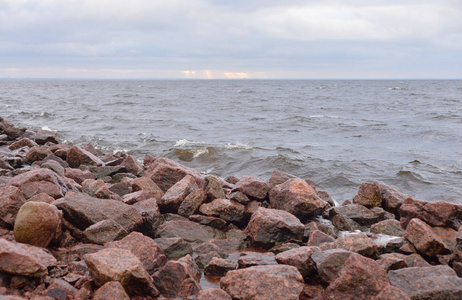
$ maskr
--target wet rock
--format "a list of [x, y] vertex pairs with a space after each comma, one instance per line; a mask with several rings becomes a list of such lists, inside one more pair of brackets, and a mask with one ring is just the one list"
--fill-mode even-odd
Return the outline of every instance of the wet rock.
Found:
[[214, 238], [219, 238], [225, 236], [222, 232], [207, 226], [201, 225], [194, 222], [188, 221], [167, 221], [159, 226], [158, 233], [159, 237], [178, 237], [183, 238], [186, 242], [199, 243], [206, 242]]
[[125, 173], [126, 171], [125, 167], [120, 165], [116, 166], [94, 166], [90, 168], [90, 171], [94, 174], [96, 179], [102, 179], [107, 182], [111, 180], [110, 179], [106, 180], [105, 178], [107, 178], [115, 175], [119, 173]]
[[108, 219], [110, 219], [120, 224], [128, 233], [139, 227], [143, 221], [137, 209], [120, 201], [95, 198], [82, 194], [71, 192], [69, 192], [65, 197], [52, 203], [64, 212], [64, 218], [80, 230], [84, 230], [88, 227], [96, 223]]
[[332, 221], [333, 227], [334, 225], [336, 229], [340, 231], [364, 231], [364, 227], [363, 227], [356, 222], [349, 218], [344, 216], [345, 215], [338, 214], [333, 217], [331, 221]]
[[400, 221], [403, 228], [406, 228], [408, 223], [414, 218], [418, 218], [433, 226], [449, 227], [457, 230], [462, 224], [462, 205], [459, 205], [443, 201], [431, 202], [420, 201], [412, 198], [407, 198], [400, 208], [399, 211], [401, 217]]
[[338, 277], [330, 283], [326, 290], [325, 299], [369, 299], [375, 296], [389, 284], [386, 272], [372, 259], [359, 255], [350, 255], [343, 265], [337, 275]]
[[276, 255], [276, 261], [280, 264], [291, 265], [297, 268], [302, 275], [305, 279], [312, 275], [316, 272], [316, 267], [312, 259], [311, 260], [311, 255], [315, 252], [321, 250], [317, 247], [313, 247], [305, 246], [283, 252]]
[[132, 184], [132, 188], [133, 192], [140, 191], [138, 190], [143, 190], [147, 198], [150, 198], [161, 199], [164, 193], [163, 192], [158, 185], [154, 183], [150, 178], [144, 177], [141, 177], [133, 179]]
[[320, 213], [321, 211], [329, 205], [318, 196], [317, 195], [315, 189], [307, 184], [304, 180], [298, 179], [291, 179], [282, 184], [276, 186], [270, 191], [269, 196], [270, 203], [272, 208], [288, 211], [303, 221]]
[[139, 175], [143, 171], [143, 167], [142, 166], [132, 155], [128, 155], [124, 160], [121, 165], [124, 166], [127, 171], [135, 175]]
[[193, 253], [192, 245], [188, 243], [183, 239], [178, 237], [174, 237], [172, 238], [157, 238], [153, 241], [161, 248], [163, 252], [169, 260], [173, 259], [177, 259]]
[[126, 292], [125, 291], [122, 285], [117, 281], [110, 281], [108, 282], [107, 282], [97, 290], [96, 291], [93, 297], [93, 300], [104, 300], [108, 299], [117, 300], [130, 300], [130, 298]]
[[314, 263], [319, 276], [321, 280], [328, 284], [337, 278], [337, 274], [343, 266], [346, 260], [352, 255], [358, 255], [353, 252], [342, 249], [329, 249], [331, 250], [326, 250], [315, 252], [311, 255], [311, 259]]
[[412, 267], [389, 272], [388, 276], [392, 286], [396, 287], [406, 292], [411, 299], [462, 299], [462, 278], [457, 277], [456, 273], [448, 266], [432, 266], [430, 267]]
[[250, 237], [253, 243], [260, 244], [270, 247], [274, 246], [275, 243], [280, 243], [290, 241], [290, 240], [301, 241], [304, 233], [304, 226], [295, 216], [285, 211], [264, 208], [260, 207], [252, 216], [244, 232]]
[[122, 197], [133, 192], [132, 185], [132, 183], [130, 179], [125, 177], [119, 182], [111, 185], [109, 188], [110, 191]]
[[110, 281], [118, 281], [130, 295], [147, 295], [155, 297], [160, 294], [154, 285], [152, 279], [138, 258], [128, 250], [115, 248], [106, 248], [94, 253], [85, 255], [84, 259], [95, 282], [99, 287]]
[[233, 191], [239, 191], [248, 196], [259, 199], [265, 199], [267, 195], [269, 190], [269, 186], [265, 182], [261, 180], [256, 176], [243, 176], [234, 186]]
[[194, 214], [205, 201], [206, 201], [207, 197], [203, 189], [196, 189], [186, 196], [183, 201], [180, 205], [178, 210], [178, 214], [183, 215], [181, 216], [189, 217]]
[[267, 266], [257, 266], [228, 272], [227, 275], [220, 280], [220, 287], [226, 291], [233, 299], [272, 299], [277, 300], [281, 299], [294, 300], [298, 300], [303, 288], [303, 278], [296, 268], [292, 266], [282, 265], [271, 265]]
[[357, 204], [362, 205], [368, 208], [375, 207], [380, 207], [382, 204], [382, 192], [378, 183], [374, 181], [374, 182], [365, 183], [361, 184], [357, 195], [353, 199], [353, 203]]
[[202, 204], [199, 209], [201, 213], [206, 214], [204, 215], [218, 217], [226, 221], [231, 222], [237, 223], [241, 222], [244, 216], [244, 212], [245, 208], [242, 204], [226, 199], [216, 199], [209, 203]]
[[16, 216], [18, 212], [21, 207], [26, 201], [21, 191], [17, 187], [11, 186], [7, 186], [7, 187], [0, 189], [0, 226], [7, 228], [12, 229], [15, 221]]
[[35, 141], [37, 144], [42, 145], [46, 144], [48, 142], [55, 144], [59, 144], [58, 139], [57, 133], [56, 131], [44, 130], [40, 130], [36, 132]]
[[204, 184], [204, 180], [202, 175], [196, 171], [192, 169], [182, 165], [170, 159], [164, 158], [158, 158], [151, 162], [148, 168], [145, 172], [144, 176], [149, 178], [161, 188], [165, 192], [171, 188], [175, 184], [182, 179], [187, 175], [189, 175], [194, 178], [196, 184], [201, 188]]
[[380, 190], [381, 188], [382, 198], [382, 206], [385, 210], [394, 214], [395, 214], [395, 216], [399, 217], [399, 210], [400, 206], [404, 203], [405, 199], [409, 197], [390, 187], [383, 184], [379, 184]]
[[296, 176], [280, 171], [276, 170], [274, 171], [273, 171], [271, 176], [269, 180], [269, 185], [270, 189], [274, 188], [277, 185], [284, 183], [289, 180], [292, 179], [297, 178]]
[[42, 277], [48, 274], [48, 267], [57, 263], [56, 259], [42, 249], [37, 247], [19, 243], [10, 242], [0, 237], [0, 272], [4, 272], [6, 273], [26, 276], [31, 277]]
[[306, 246], [318, 246], [324, 243], [334, 242], [335, 240], [334, 238], [329, 235], [326, 234], [319, 230], [315, 230], [310, 233], [309, 238], [306, 244]]
[[54, 160], [50, 159], [51, 160], [44, 161], [41, 165], [42, 168], [47, 168], [53, 171], [59, 175], [62, 176], [65, 174], [64, 167], [58, 162]]
[[139, 229], [142, 233], [152, 238], [156, 236], [158, 228], [161, 222], [161, 216], [160, 211], [158, 207], [156, 199], [152, 198], [142, 201], [138, 202], [132, 205], [136, 209], [137, 209], [141, 216], [143, 221]]
[[103, 166], [104, 162], [96, 156], [90, 152], [81, 148], [78, 146], [72, 146], [67, 152], [66, 160], [70, 167], [73, 168], [78, 168], [81, 164], [86, 165]]
[[237, 269], [237, 263], [230, 260], [217, 257], [213, 257], [204, 270], [204, 274], [208, 276], [225, 276], [227, 272], [233, 270]]
[[26, 157], [26, 161], [31, 164], [32, 163], [36, 161], [41, 161], [46, 157], [49, 155], [53, 154], [52, 153], [48, 148], [38, 146], [34, 146], [36, 147], [33, 147], [27, 152]]
[[300, 245], [295, 243], [289, 243], [291, 242], [287, 243], [286, 243], [275, 246], [272, 248], [268, 250], [276, 255], [280, 253], [300, 247]]
[[214, 176], [209, 175], [205, 177], [205, 182], [206, 186], [205, 191], [207, 198], [208, 201], [212, 201], [215, 199], [221, 199], [226, 197], [219, 179]]
[[161, 213], [177, 213], [179, 208], [181, 204], [188, 195], [195, 190], [199, 188], [194, 177], [187, 175], [185, 177], [173, 185], [162, 197], [158, 202]]
[[189, 217], [189, 221], [190, 220], [197, 223], [215, 228], [219, 230], [223, 230], [229, 224], [224, 220], [219, 218], [206, 216], [202, 215], [192, 215]]
[[215, 288], [217, 289], [213, 289], [201, 290], [199, 293], [196, 298], [196, 300], [212, 300], [210, 299], [217, 300], [232, 300], [231, 296], [221, 289]]
[[357, 223], [362, 226], [369, 226], [380, 221], [384, 220], [384, 215], [378, 214], [372, 210], [369, 209], [364, 206], [356, 204], [348, 204], [350, 205], [339, 206], [328, 209], [328, 215], [330, 219], [334, 218], [337, 215], [341, 215], [347, 218], [351, 219]]
[[427, 256], [434, 257], [441, 254], [449, 254], [450, 252], [447, 245], [433, 232], [432, 227], [427, 224], [420, 219], [414, 218], [409, 223], [406, 229], [404, 237], [421, 253]]
[[52, 239], [56, 237], [61, 232], [61, 224], [62, 212], [58, 210], [55, 206], [47, 203], [30, 201], [21, 206], [16, 218], [14, 226], [14, 232], [15, 240], [18, 242], [45, 248], [48, 246]]
[[362, 233], [356, 234], [350, 234], [344, 237], [338, 238], [334, 243], [336, 247], [344, 249], [348, 251], [355, 252], [362, 255], [367, 257], [374, 258], [378, 257], [380, 250], [382, 246], [376, 243], [369, 239], [367, 235]]
[[128, 234], [126, 230], [119, 224], [113, 220], [107, 219], [96, 223], [90, 226], [84, 230], [83, 235], [85, 236], [85, 240], [91, 243], [99, 244], [100, 245], [104, 245], [105, 243], [121, 239]]
[[201, 289], [199, 282], [201, 274], [197, 266], [191, 256], [188, 255], [176, 261], [169, 261], [153, 276], [155, 284], [163, 296], [170, 297], [178, 297], [183, 299], [198, 294]]
[[399, 221], [395, 220], [385, 220], [374, 224], [370, 227], [370, 231], [373, 233], [380, 234], [384, 234], [393, 236], [397, 236], [401, 237], [404, 236], [404, 232], [405, 232], [402, 228]]
[[8, 148], [13, 151], [21, 148], [26, 147], [32, 148], [38, 146], [38, 144], [28, 138], [23, 138], [11, 144]]
[[264, 253], [254, 252], [242, 252], [241, 255], [238, 260], [238, 267], [239, 269], [248, 268], [254, 266], [271, 265], [275, 265], [279, 262], [276, 261], [274, 253], [268, 252]]

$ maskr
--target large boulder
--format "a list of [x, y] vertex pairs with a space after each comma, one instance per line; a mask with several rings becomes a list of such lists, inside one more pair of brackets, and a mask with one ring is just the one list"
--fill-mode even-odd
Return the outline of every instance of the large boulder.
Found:
[[157, 184], [154, 183], [150, 178], [146, 177], [139, 177], [134, 179], [131, 183], [133, 192], [137, 191], [142, 190], [146, 196], [147, 198], [151, 198], [160, 199], [163, 195], [164, 193]]
[[88, 267], [88, 269], [95, 282], [99, 287], [110, 281], [119, 281], [129, 295], [146, 295], [154, 297], [158, 296], [159, 292], [154, 285], [151, 277], [137, 257], [129, 250], [116, 248], [106, 248], [94, 253], [85, 255], [84, 259]]
[[56, 206], [46, 203], [29, 201], [21, 207], [17, 215], [14, 226], [14, 235], [17, 242], [23, 243], [45, 248], [48, 246], [52, 239], [56, 237], [61, 232], [62, 212], [58, 210]]
[[267, 265], [263, 266], [256, 266], [227, 272], [227, 275], [220, 280], [220, 287], [226, 291], [233, 299], [246, 300], [262, 300], [266, 299], [281, 300], [298, 300], [304, 285], [303, 278], [299, 271], [294, 266], [280, 265]]
[[197, 189], [193, 191], [187, 196], [186, 196], [178, 209], [178, 214], [183, 215], [181, 216], [189, 217], [194, 214], [205, 201], [206, 201], [207, 197], [205, 191], [202, 189]]
[[382, 204], [382, 192], [378, 183], [374, 181], [374, 182], [365, 183], [361, 184], [357, 195], [353, 199], [353, 203], [357, 204], [362, 205], [369, 208], [374, 207], [380, 207]]
[[184, 200], [190, 193], [199, 188], [194, 177], [187, 175], [184, 178], [177, 182], [170, 188], [166, 192], [158, 202], [161, 213], [177, 213], [180, 206]]
[[277, 185], [270, 191], [269, 196], [270, 203], [272, 208], [288, 211], [303, 221], [307, 219], [315, 216], [324, 210], [328, 205], [328, 203], [321, 199], [316, 193], [315, 189], [309, 185], [306, 181], [296, 178], [287, 181], [284, 183]]
[[424, 255], [432, 257], [436, 257], [436, 255], [449, 254], [450, 250], [441, 238], [433, 231], [432, 227], [427, 224], [420, 219], [414, 218], [409, 222], [404, 236], [418, 251]]
[[394, 189], [388, 186], [383, 184], [379, 184], [380, 190], [381, 188], [382, 198], [382, 207], [387, 211], [396, 215], [397, 216], [399, 216], [399, 210], [400, 206], [404, 203], [405, 199], [409, 197], [410, 196], [405, 195]]
[[338, 277], [338, 274], [348, 258], [353, 255], [358, 255], [356, 253], [342, 249], [329, 249], [331, 250], [320, 251], [314, 252], [310, 257], [314, 264], [321, 280], [328, 284], [333, 281]]
[[270, 247], [277, 243], [286, 242], [291, 240], [300, 241], [302, 240], [304, 233], [304, 227], [300, 220], [293, 215], [285, 211], [260, 207], [252, 216], [244, 232], [250, 237], [253, 243]]
[[21, 207], [26, 201], [22, 193], [19, 188], [12, 186], [8, 186], [0, 189], [0, 226], [12, 229], [15, 221], [16, 216]]
[[209, 203], [202, 204], [199, 209], [204, 215], [218, 217], [226, 221], [238, 223], [241, 222], [244, 217], [245, 206], [231, 200], [225, 199], [216, 199]]
[[392, 286], [396, 287], [407, 293], [411, 299], [430, 299], [435, 300], [456, 299], [462, 299], [462, 278], [457, 277], [455, 271], [448, 266], [438, 265], [440, 266], [418, 267], [413, 267], [390, 271], [388, 274], [389, 279]]

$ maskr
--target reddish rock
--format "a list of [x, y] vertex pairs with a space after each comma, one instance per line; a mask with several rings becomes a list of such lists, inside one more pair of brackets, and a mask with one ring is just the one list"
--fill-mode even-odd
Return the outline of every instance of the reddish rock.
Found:
[[241, 252], [238, 261], [238, 267], [239, 269], [248, 268], [253, 266], [270, 265], [275, 265], [278, 263], [275, 258], [275, 254], [270, 252], [263, 253], [257, 252]]
[[225, 198], [225, 194], [223, 190], [222, 185], [217, 177], [209, 175], [205, 177], [205, 183], [206, 185], [205, 190], [207, 197], [208, 201], [211, 201], [215, 199]]
[[351, 219], [357, 223], [362, 226], [369, 226], [385, 219], [385, 214], [381, 211], [377, 211], [369, 209], [364, 206], [356, 204], [345, 205], [341, 206], [333, 207], [328, 210], [328, 217], [332, 219], [337, 215], [341, 215], [347, 218]]
[[447, 245], [433, 232], [432, 227], [427, 224], [419, 219], [415, 218], [410, 221], [408, 225], [404, 236], [418, 251], [424, 255], [434, 257], [441, 254], [449, 254], [450, 252]]
[[142, 165], [133, 157], [134, 156], [128, 155], [124, 160], [121, 165], [125, 167], [127, 171], [135, 175], [139, 175], [143, 170], [143, 169]]
[[38, 144], [28, 138], [23, 138], [11, 144], [8, 148], [11, 150], [16, 150], [21, 148], [26, 147], [32, 148], [38, 146]]
[[216, 288], [214, 289], [201, 290], [195, 299], [198, 300], [212, 300], [210, 299], [217, 300], [232, 300], [231, 296], [221, 289]]
[[376, 262], [386, 271], [395, 270], [404, 268], [408, 267], [405, 261], [405, 255], [396, 253], [391, 253], [387, 254], [382, 254]]
[[192, 215], [189, 217], [189, 221], [190, 220], [197, 223], [215, 228], [219, 230], [224, 230], [228, 224], [228, 222], [222, 219], [215, 217], [206, 216], [202, 215]]
[[147, 271], [151, 274], [158, 269], [163, 266], [167, 262], [167, 258], [161, 248], [150, 238], [140, 233], [136, 232], [133, 232], [119, 241], [111, 242], [106, 245], [108, 247], [114, 247], [122, 249], [126, 249], [132, 252], [136, 256], [140, 259]]
[[411, 299], [462, 299], [462, 278], [457, 277], [456, 273], [448, 266], [431, 266], [429, 267], [411, 267], [388, 272], [388, 276], [392, 286], [396, 287], [406, 292]]
[[134, 192], [137, 191], [142, 190], [144, 191], [147, 198], [150, 198], [161, 199], [164, 193], [157, 184], [154, 183], [150, 178], [146, 177], [141, 177], [133, 179], [132, 184], [132, 189]]
[[178, 237], [174, 237], [172, 238], [158, 238], [154, 240], [156, 243], [163, 251], [169, 260], [173, 259], [177, 259], [193, 253], [192, 245], [188, 243], [183, 239]]
[[58, 174], [58, 175], [63, 176], [65, 175], [64, 168], [58, 161], [51, 159], [49, 159], [47, 160], [48, 157], [55, 157], [56, 159], [60, 159], [59, 158], [53, 155], [51, 155], [46, 158], [43, 161], [40, 166], [43, 168], [47, 168], [53, 171]]
[[233, 191], [239, 191], [248, 196], [253, 197], [259, 199], [265, 199], [267, 195], [269, 190], [269, 186], [265, 182], [261, 180], [256, 176], [243, 176], [234, 186]]
[[138, 191], [136, 192], [130, 193], [123, 196], [122, 198], [123, 202], [130, 205], [141, 201], [146, 200], [146, 195], [145, 197], [144, 191]]
[[409, 197], [410, 196], [405, 195], [394, 189], [388, 186], [383, 184], [379, 184], [380, 190], [381, 188], [382, 198], [382, 206], [385, 210], [394, 214], [395, 214], [395, 216], [399, 217], [399, 210], [400, 206], [404, 203], [405, 199]]
[[16, 216], [18, 212], [21, 207], [26, 201], [21, 191], [16, 187], [12, 186], [8, 186], [0, 189], [0, 226], [7, 228], [12, 229], [15, 221]]
[[23, 184], [20, 188], [26, 199], [29, 199], [35, 195], [43, 193], [47, 194], [55, 199], [61, 198], [65, 195], [61, 189], [55, 184], [47, 181], [33, 181], [35, 182], [30, 182]]
[[49, 155], [53, 154], [52, 153], [48, 148], [38, 146], [34, 146], [36, 147], [32, 147], [27, 153], [26, 156], [26, 160], [28, 163], [32, 163], [36, 161], [41, 161], [46, 157]]
[[89, 171], [83, 171], [79, 169], [67, 168], [65, 168], [64, 173], [65, 171], [64, 175], [65, 177], [73, 179], [76, 182], [81, 185], [86, 179], [95, 179], [95, 178], [94, 174]]
[[58, 141], [57, 133], [56, 131], [44, 130], [40, 130], [36, 132], [35, 141], [37, 144], [42, 145], [46, 144], [48, 142], [55, 144], [56, 144], [60, 143]]
[[96, 156], [90, 152], [81, 148], [78, 146], [72, 146], [67, 152], [66, 160], [70, 167], [73, 168], [77, 168], [81, 165], [88, 165], [103, 166], [104, 162]]
[[388, 219], [390, 220], [385, 220], [372, 225], [369, 230], [373, 233], [380, 234], [384, 234], [393, 236], [397, 236], [401, 237], [404, 236], [404, 232], [405, 232], [402, 228], [399, 221]]
[[366, 234], [362, 233], [356, 234], [350, 234], [344, 237], [335, 240], [335, 245], [339, 248], [346, 249], [344, 250], [355, 252], [362, 255], [367, 257], [374, 258], [378, 257], [380, 251], [383, 246], [380, 245], [372, 241]]
[[394, 287], [390, 285], [391, 286], [386, 286], [377, 296], [370, 298], [373, 300], [394, 300], [392, 299], [401, 300], [411, 300], [411, 298], [402, 290], [398, 288]]
[[336, 240], [331, 236], [326, 234], [319, 230], [315, 230], [310, 233], [308, 241], [307, 240], [306, 246], [318, 246], [324, 243], [334, 242]]
[[95, 300], [105, 300], [109, 299], [114, 300], [130, 300], [130, 298], [126, 292], [125, 291], [122, 285], [117, 281], [110, 281], [108, 282], [107, 282], [97, 290], [96, 291], [92, 299]]
[[291, 265], [297, 268], [302, 275], [305, 279], [312, 275], [316, 272], [316, 267], [312, 259], [311, 260], [311, 255], [315, 252], [321, 250], [317, 247], [313, 247], [306, 246], [293, 249], [280, 253], [275, 257], [277, 262], [280, 264]]
[[169, 261], [157, 272], [153, 276], [155, 284], [163, 296], [170, 297], [178, 297], [184, 299], [191, 296], [196, 295], [200, 292], [201, 288], [199, 282], [201, 274], [197, 266], [191, 256], [188, 255], [175, 261]]
[[149, 178], [161, 188], [165, 192], [170, 189], [173, 185], [182, 179], [187, 175], [189, 175], [194, 178], [196, 184], [201, 188], [204, 184], [204, 180], [202, 175], [196, 171], [192, 169], [182, 165], [172, 160], [165, 158], [158, 158], [151, 162], [148, 168], [145, 172], [144, 176]]
[[113, 184], [109, 187], [109, 190], [114, 193], [122, 197], [133, 192], [131, 179], [124, 177], [120, 182]]
[[327, 250], [315, 252], [311, 255], [310, 259], [314, 262], [316, 269], [321, 280], [328, 284], [337, 278], [340, 270], [348, 258], [353, 255], [358, 255], [352, 252], [342, 249], [330, 249], [332, 250]]
[[118, 240], [124, 237], [128, 234], [126, 230], [119, 224], [113, 220], [107, 219], [98, 222], [90, 226], [83, 231], [84, 238], [87, 242], [97, 244], [103, 245], [108, 242]]
[[364, 231], [363, 227], [353, 220], [343, 215], [339, 214], [336, 214], [331, 220], [333, 225], [337, 230], [342, 231]]
[[379, 294], [380, 291], [390, 284], [389, 283], [386, 272], [372, 259], [359, 255], [351, 255], [345, 262], [338, 273], [338, 277], [329, 284], [324, 295], [325, 299], [369, 299]]
[[284, 183], [289, 180], [292, 179], [297, 178], [296, 176], [280, 171], [276, 170], [274, 171], [273, 171], [271, 176], [269, 180], [269, 185], [270, 189], [274, 188], [277, 185]]
[[95, 282], [99, 287], [110, 281], [118, 281], [130, 295], [144, 295], [156, 297], [160, 294], [153, 283], [152, 279], [138, 258], [128, 250], [115, 248], [106, 248], [94, 253], [85, 255], [84, 259], [88, 267], [89, 271]]
[[225, 276], [227, 272], [233, 270], [237, 269], [237, 263], [230, 260], [217, 257], [213, 257], [204, 270], [204, 274], [208, 276]]
[[304, 233], [304, 226], [297, 218], [288, 212], [274, 209], [268, 209], [260, 207], [252, 216], [244, 232], [250, 237], [253, 243], [265, 245], [270, 247], [279, 242], [286, 242], [292, 240], [301, 241]]
[[249, 299], [298, 300], [304, 286], [303, 277], [295, 267], [284, 265], [269, 265], [265, 266], [257, 266], [228, 272], [227, 275], [220, 280], [220, 287], [226, 291], [233, 299]]
[[61, 232], [62, 214], [55, 206], [47, 203], [30, 201], [21, 206], [16, 218], [14, 226], [14, 232], [15, 240], [18, 242], [45, 248], [48, 246], [52, 239], [56, 237]]
[[195, 213], [199, 208], [206, 200], [207, 198], [206, 194], [203, 189], [196, 189], [186, 196], [178, 209], [178, 214], [183, 215], [181, 216], [189, 217]]
[[374, 207], [380, 207], [382, 204], [382, 192], [380, 188], [378, 183], [374, 181], [374, 182], [365, 183], [361, 184], [357, 195], [353, 199], [353, 203], [357, 204], [362, 205], [369, 208]]
[[143, 221], [139, 231], [150, 237], [155, 237], [159, 226], [161, 222], [161, 216], [160, 211], [158, 207], [156, 199], [152, 198], [142, 201], [138, 202], [132, 205], [136, 209], [137, 209], [141, 216]]
[[[231, 200], [239, 203], [245, 205], [249, 204], [251, 202], [250, 200], [246, 195], [241, 192], [237, 191], [238, 192], [233, 192], [229, 194], [227, 198]], [[259, 203], [261, 202], [256, 201]]]
[[161, 213], [177, 213], [179, 208], [181, 204], [188, 195], [195, 190], [199, 188], [194, 177], [187, 175], [185, 177], [173, 185], [162, 197], [158, 202]]
[[41, 202], [52, 204], [51, 203], [56, 200], [55, 199], [49, 195], [45, 193], [39, 193], [35, 195], [28, 199], [28, 201]]
[[272, 208], [277, 209], [284, 210], [289, 212], [302, 220], [305, 220], [318, 214], [329, 205], [318, 196], [317, 197], [316, 191], [303, 180], [299, 179], [291, 179], [282, 184], [276, 186], [270, 191], [269, 196], [270, 203]]
[[158, 236], [163, 237], [179, 237], [189, 242], [196, 243], [200, 243], [209, 241], [214, 238], [218, 238], [223, 237], [223, 233], [217, 230], [210, 227], [198, 224], [194, 222], [188, 221], [167, 221], [160, 225], [158, 231]]
[[227, 199], [216, 199], [209, 203], [202, 204], [199, 209], [202, 214], [209, 216], [213, 216], [218, 217], [226, 221], [230, 222], [234, 222], [238, 223], [242, 221], [244, 214], [245, 207], [241, 204]]
[[400, 208], [399, 213], [401, 217], [400, 221], [403, 228], [406, 228], [411, 219], [418, 218], [433, 226], [449, 227], [457, 230], [462, 224], [462, 206], [460, 205], [442, 201], [432, 202], [431, 203], [423, 201], [416, 200], [412, 198], [407, 198]]

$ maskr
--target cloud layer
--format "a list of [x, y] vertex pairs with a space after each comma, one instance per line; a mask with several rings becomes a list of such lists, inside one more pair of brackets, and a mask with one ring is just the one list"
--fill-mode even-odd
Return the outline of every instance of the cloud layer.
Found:
[[108, 0], [38, 0], [0, 0], [0, 77], [70, 77], [187, 78], [462, 78], [462, 2], [447, 0], [434, 1], [390, 0], [368, 1], [364, 0], [264, 1], [173, 0], [165, 1], [137, 0], [128, 1]]

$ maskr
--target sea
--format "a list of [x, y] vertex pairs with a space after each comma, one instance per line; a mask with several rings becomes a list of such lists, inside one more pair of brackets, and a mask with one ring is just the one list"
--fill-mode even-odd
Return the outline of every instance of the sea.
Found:
[[172, 159], [199, 171], [221, 177], [255, 175], [267, 181], [275, 169], [315, 181], [318, 189], [327, 191], [338, 204], [353, 198], [362, 182], [378, 181], [421, 200], [431, 201], [444, 200], [462, 204], [462, 80], [0, 80], [0, 115], [22, 128], [57, 130], [62, 142], [73, 144], [90, 143], [105, 151], [125, 151], [142, 161], [145, 154]]

